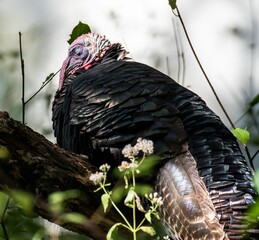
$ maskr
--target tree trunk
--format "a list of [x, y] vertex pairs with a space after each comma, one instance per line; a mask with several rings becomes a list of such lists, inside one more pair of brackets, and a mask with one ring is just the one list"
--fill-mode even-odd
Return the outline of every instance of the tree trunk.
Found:
[[[39, 134], [35, 132], [27, 126], [10, 118], [7, 112], [0, 112], [0, 188], [8, 193], [12, 190], [20, 190], [28, 192], [33, 195], [35, 212], [44, 218], [65, 228], [88, 236], [94, 239], [104, 239], [109, 229], [114, 223], [121, 222], [121, 220], [117, 213], [111, 208], [105, 215], [103, 209], [100, 205], [100, 192], [94, 193], [96, 187], [89, 179], [90, 174], [95, 172], [96, 168], [89, 163], [86, 156], [74, 154], [58, 147]], [[80, 197], [73, 199], [69, 199], [65, 202], [64, 213], [75, 212], [83, 215], [88, 219], [83, 224], [65, 223], [61, 221], [61, 213], [57, 213], [50, 210], [48, 200], [48, 196], [52, 193], [59, 191], [71, 190], [69, 189], [77, 189], [81, 192]]]

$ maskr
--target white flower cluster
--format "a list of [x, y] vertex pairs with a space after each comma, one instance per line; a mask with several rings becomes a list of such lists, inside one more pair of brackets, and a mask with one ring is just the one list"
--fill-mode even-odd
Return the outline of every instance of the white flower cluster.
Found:
[[99, 168], [100, 171], [104, 172], [108, 172], [110, 168], [110, 165], [106, 163], [104, 164], [102, 164]]
[[105, 164], [102, 164], [99, 168], [99, 170], [102, 172], [97, 172], [93, 174], [91, 174], [89, 179], [96, 185], [97, 185], [102, 182], [105, 178], [106, 173], [109, 171], [110, 167], [110, 164], [109, 166], [106, 162]]
[[149, 155], [153, 153], [154, 151], [153, 141], [145, 139], [139, 138], [138, 137], [135, 147], [136, 148], [140, 151], [142, 151], [147, 155]]
[[90, 181], [91, 181], [96, 185], [97, 185], [102, 182], [105, 177], [104, 173], [102, 172], [97, 172], [95, 173], [90, 175], [90, 179], [89, 177]]
[[153, 141], [145, 139], [139, 138], [138, 137], [136, 145], [135, 146], [131, 146], [130, 144], [127, 145], [123, 148], [122, 153], [123, 154], [125, 158], [129, 158], [129, 159], [134, 157], [138, 155], [139, 151], [142, 151], [144, 154], [149, 155], [153, 153], [154, 151]]
[[122, 161], [120, 166], [118, 166], [119, 170], [120, 172], [121, 170], [121, 172], [126, 170], [129, 169], [137, 169], [138, 167], [138, 163], [134, 162], [130, 162], [132, 163], [126, 161]]
[[147, 194], [145, 195], [147, 199], [148, 198], [154, 206], [155, 205], [161, 206], [163, 203], [162, 197], [159, 197], [157, 192], [155, 192], [153, 193]]
[[122, 153], [123, 154], [125, 158], [132, 158], [136, 156], [138, 156], [136, 155], [140, 152], [134, 147], [133, 147], [129, 144], [127, 145], [123, 148]]

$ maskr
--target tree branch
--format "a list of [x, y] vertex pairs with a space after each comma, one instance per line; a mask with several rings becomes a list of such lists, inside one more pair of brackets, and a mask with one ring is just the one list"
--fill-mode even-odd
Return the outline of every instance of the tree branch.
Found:
[[[35, 132], [27, 126], [10, 118], [7, 112], [0, 112], [0, 147], [8, 150], [8, 154], [0, 155], [0, 189], [9, 192], [14, 189], [29, 192], [34, 196], [35, 211], [42, 217], [63, 227], [68, 229], [91, 237], [95, 239], [105, 239], [106, 234], [111, 226], [115, 223], [122, 221], [117, 213], [112, 209], [105, 215], [100, 207], [100, 194], [92, 192], [97, 188], [89, 179], [90, 174], [96, 171], [95, 167], [89, 164], [86, 156], [79, 155], [71, 153], [60, 148], [49, 141], [39, 134]], [[66, 200], [64, 212], [77, 212], [87, 217], [87, 221], [83, 224], [62, 223], [59, 215], [50, 210], [48, 202], [48, 196], [53, 192], [69, 190], [72, 189], [79, 189], [82, 194], [79, 198]]]

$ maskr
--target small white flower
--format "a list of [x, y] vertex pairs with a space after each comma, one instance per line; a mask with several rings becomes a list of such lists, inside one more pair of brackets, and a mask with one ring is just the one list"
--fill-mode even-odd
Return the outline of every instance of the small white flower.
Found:
[[136, 146], [135, 144], [134, 148], [139, 151], [143, 151], [146, 155], [149, 155], [153, 153], [154, 151], [153, 141], [145, 139], [139, 138], [137, 140]]
[[127, 145], [123, 148], [122, 153], [123, 154], [125, 158], [129, 158], [129, 159], [134, 157], [138, 155], [139, 151], [135, 148], [133, 147], [129, 144]]
[[145, 195], [147, 199], [148, 198], [154, 206], [155, 205], [161, 206], [163, 203], [162, 197], [159, 197], [158, 193], [156, 192], [152, 193], [151, 193], [147, 195], [147, 194]]
[[124, 171], [129, 168], [130, 163], [126, 161], [122, 161], [120, 166], [118, 166], [120, 172], [121, 170], [121, 172]]
[[90, 182], [91, 181], [96, 185], [98, 185], [104, 178], [104, 173], [102, 172], [97, 172], [92, 174], [91, 173], [89, 180], [90, 178]]
[[129, 168], [132, 169], [137, 169], [138, 167], [138, 163], [137, 162], [133, 162], [129, 164]]
[[159, 206], [161, 206], [163, 203], [162, 197], [157, 197], [159, 198], [153, 198], [154, 205], [155, 204]]
[[106, 162], [105, 164], [102, 164], [99, 168], [100, 171], [104, 172], [108, 172], [110, 168], [110, 164], [109, 166]]
[[138, 155], [139, 151], [141, 151], [147, 155], [149, 155], [153, 153], [154, 152], [154, 148], [153, 141], [145, 139], [139, 138], [138, 137], [136, 145], [135, 146], [131, 146], [130, 144], [127, 145], [123, 148], [122, 153], [123, 154], [125, 158], [127, 158], [131, 159]]

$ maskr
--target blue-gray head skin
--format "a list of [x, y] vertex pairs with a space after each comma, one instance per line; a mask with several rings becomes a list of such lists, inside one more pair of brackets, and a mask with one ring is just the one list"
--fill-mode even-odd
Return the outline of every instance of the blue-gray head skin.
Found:
[[61, 90], [65, 76], [75, 73], [78, 69], [84, 69], [86, 70], [93, 65], [93, 63], [97, 61], [104, 56], [105, 52], [111, 47], [110, 41], [104, 36], [94, 33], [89, 33], [82, 35], [75, 40], [69, 47], [68, 56], [63, 63], [60, 73], [59, 84], [59, 90]]

